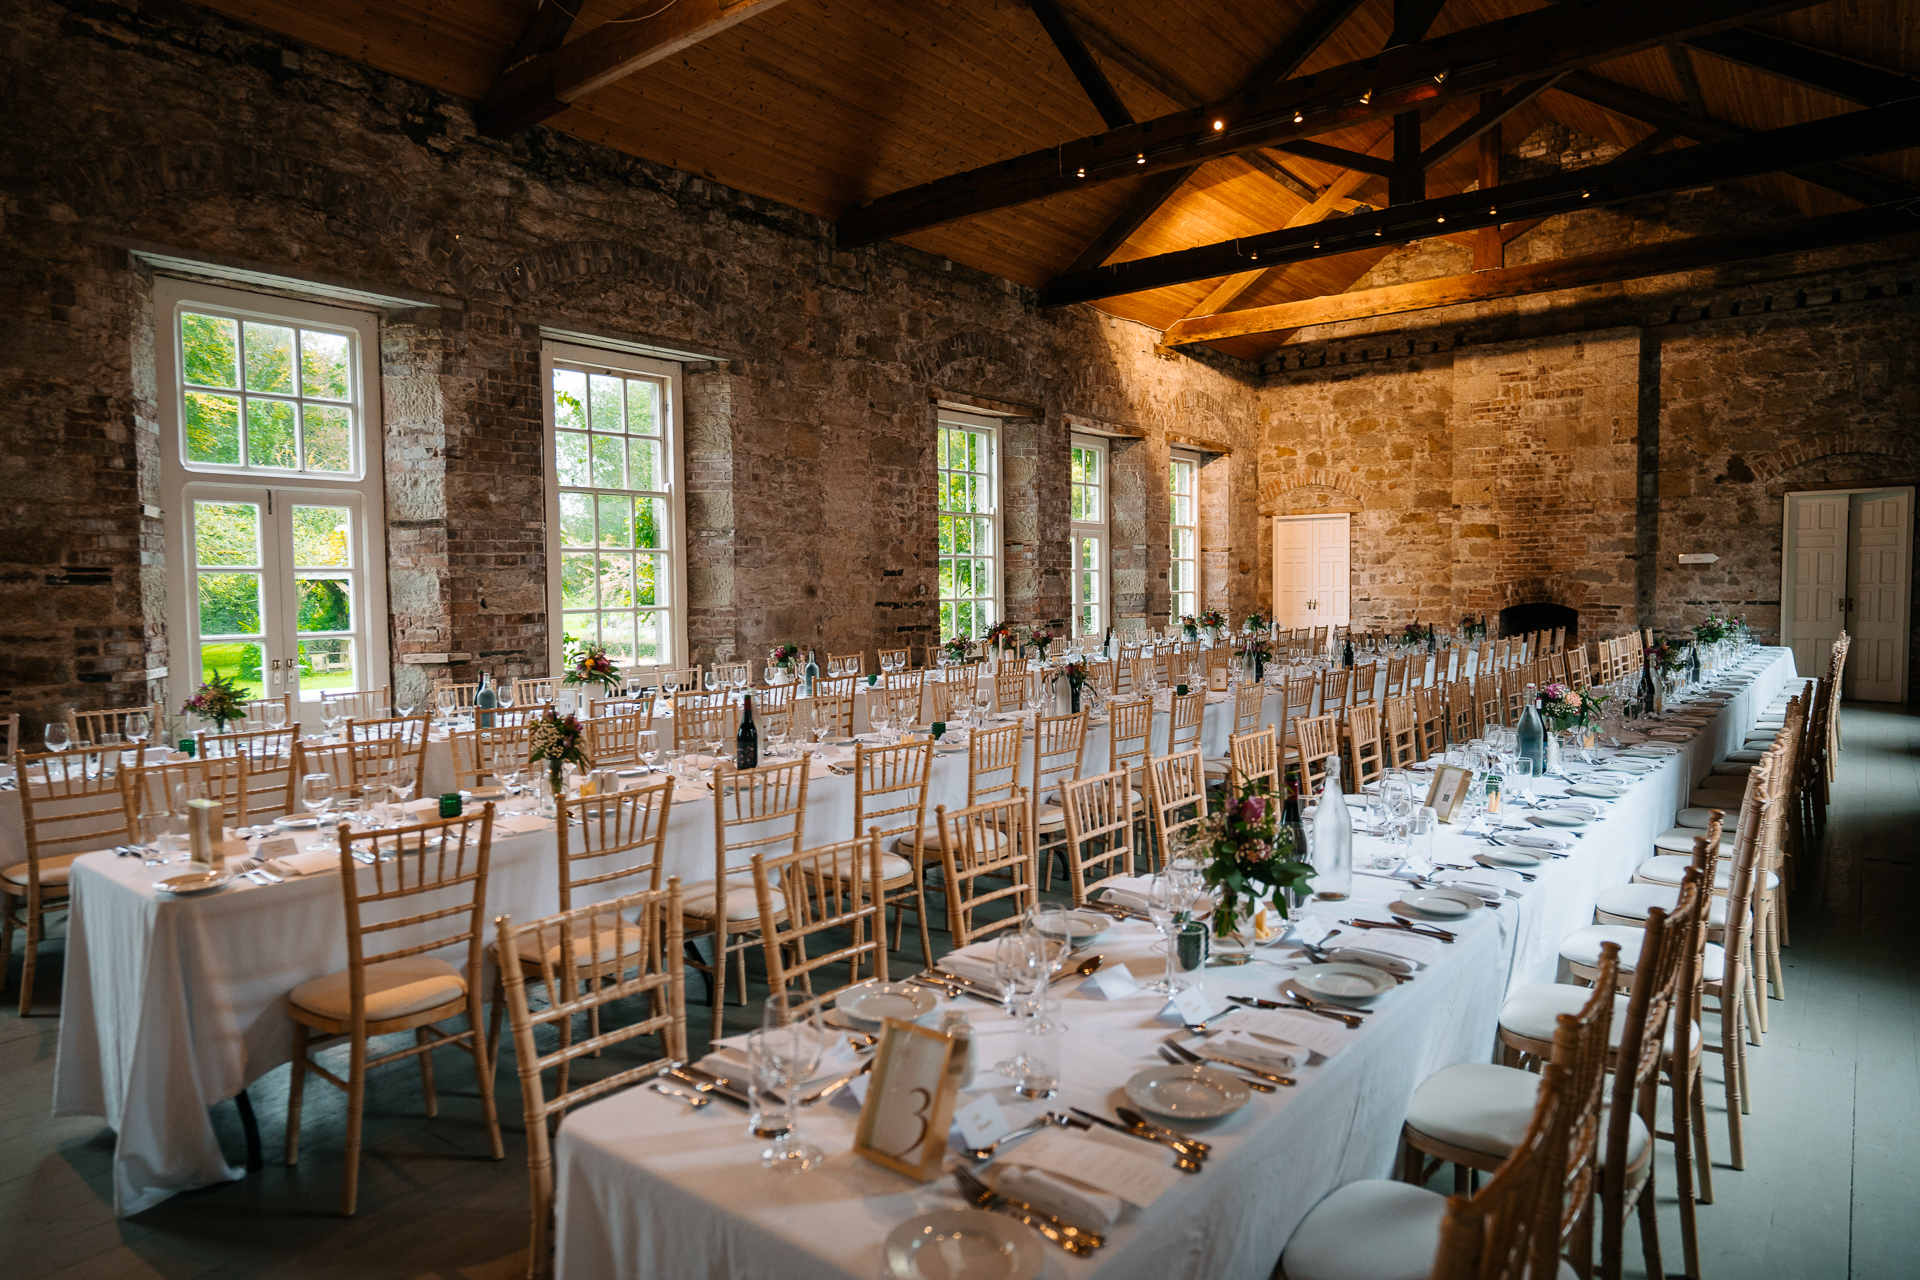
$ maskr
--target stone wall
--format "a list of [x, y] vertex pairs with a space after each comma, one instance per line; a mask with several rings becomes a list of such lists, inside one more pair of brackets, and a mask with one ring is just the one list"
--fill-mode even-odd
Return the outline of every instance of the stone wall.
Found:
[[[149, 674], [167, 666], [164, 545], [139, 504], [159, 502], [150, 271], [141, 252], [204, 260], [208, 274], [231, 282], [235, 272], [384, 297], [380, 345], [394, 682], [415, 694], [433, 677], [545, 672], [549, 640], [539, 364], [543, 328], [700, 354], [684, 375], [689, 623], [695, 659], [757, 652], [786, 639], [837, 651], [933, 640], [936, 602], [932, 429], [938, 393], [1027, 407], [1006, 425], [1007, 615], [1062, 624], [1067, 612], [1066, 474], [1070, 418], [1115, 431], [1113, 568], [1119, 613], [1153, 617], [1167, 611], [1165, 461], [1169, 436], [1229, 444], [1246, 437], [1257, 415], [1258, 371], [1224, 358], [1160, 358], [1152, 331], [1081, 308], [1042, 313], [1024, 288], [895, 244], [838, 252], [826, 221], [539, 128], [505, 144], [475, 137], [467, 103], [173, 0], [4, 0], [13, 119], [0, 142], [0, 168], [10, 175], [0, 242], [0, 402], [6, 405], [0, 443], [0, 714], [18, 710], [32, 726], [56, 709], [185, 696]], [[1213, 495], [1204, 542], [1224, 549], [1253, 526], [1253, 458], [1236, 454]], [[1265, 580], [1221, 563], [1208, 599], [1240, 612], [1261, 606]], [[450, 652], [477, 656], [451, 665], [405, 661]]]

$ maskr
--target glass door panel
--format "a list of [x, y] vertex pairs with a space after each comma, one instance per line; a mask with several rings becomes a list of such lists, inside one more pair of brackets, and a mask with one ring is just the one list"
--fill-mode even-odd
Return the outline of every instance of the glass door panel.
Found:
[[352, 510], [346, 506], [293, 504], [290, 509], [291, 546], [296, 593], [297, 675], [302, 701], [318, 701], [325, 690], [359, 688], [356, 658], [354, 603], [356, 596], [352, 557]]
[[191, 593], [195, 603], [199, 681], [218, 675], [232, 681], [248, 699], [267, 696], [264, 666], [269, 611], [263, 607], [264, 545], [261, 502], [197, 500], [192, 505], [193, 545]]

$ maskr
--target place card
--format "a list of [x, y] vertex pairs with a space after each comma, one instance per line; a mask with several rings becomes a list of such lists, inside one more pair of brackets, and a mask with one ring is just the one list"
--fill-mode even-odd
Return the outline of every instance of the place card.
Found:
[[255, 848], [253, 856], [263, 861], [269, 859], [290, 857], [300, 850], [296, 841], [291, 835], [276, 835], [261, 839]]
[[1327, 917], [1306, 915], [1295, 918], [1292, 923], [1293, 927], [1292, 931], [1298, 940], [1310, 946], [1318, 946], [1333, 930], [1335, 922]]
[[1434, 777], [1424, 804], [1434, 809], [1440, 822], [1451, 824], [1465, 800], [1472, 783], [1472, 772], [1468, 769], [1443, 764], [1434, 770]]
[[1324, 1058], [1331, 1057], [1349, 1044], [1355, 1033], [1340, 1023], [1304, 1013], [1246, 1008], [1236, 1019], [1236, 1027], [1240, 1032], [1279, 1041], [1306, 1049]]
[[1193, 985], [1176, 992], [1159, 1015], [1157, 1020], [1168, 1021], [1167, 1015], [1170, 1010], [1175, 1016], [1173, 1020], [1185, 1024], [1200, 1024], [1218, 1012], [1200, 985]]
[[1000, 1162], [1039, 1169], [1104, 1191], [1145, 1209], [1175, 1184], [1179, 1174], [1153, 1147], [1146, 1147], [1137, 1154], [1113, 1143], [1051, 1127], [1022, 1142], [1000, 1157]]
[[1116, 964], [1097, 971], [1082, 984], [1081, 990], [1094, 992], [1106, 1000], [1119, 1000], [1140, 994], [1144, 989], [1125, 964]]
[[970, 1149], [986, 1147], [1013, 1130], [1014, 1126], [991, 1093], [985, 1093], [954, 1112], [953, 1128], [959, 1135], [964, 1145]]

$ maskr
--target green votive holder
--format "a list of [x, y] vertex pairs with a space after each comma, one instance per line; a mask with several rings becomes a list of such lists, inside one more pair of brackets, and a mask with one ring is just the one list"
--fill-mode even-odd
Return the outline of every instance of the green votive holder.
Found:
[[1178, 696], [1187, 696], [1189, 692], [1189, 686], [1184, 683], [1177, 685], [1175, 691]]
[[179, 751], [189, 756], [194, 756], [196, 753], [196, 739], [189, 737], [180, 739], [177, 745]]
[[933, 740], [938, 741], [944, 734], [947, 727], [945, 722], [934, 721], [930, 725], [930, 732]]
[[461, 816], [462, 812], [462, 796], [457, 792], [442, 794], [439, 799], [439, 816], [443, 818], [451, 818]]

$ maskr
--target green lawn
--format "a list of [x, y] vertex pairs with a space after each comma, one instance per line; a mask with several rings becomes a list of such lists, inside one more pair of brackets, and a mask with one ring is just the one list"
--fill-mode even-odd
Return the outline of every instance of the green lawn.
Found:
[[[248, 646], [240, 644], [202, 646], [202, 664], [204, 676], [221, 675], [232, 680], [246, 699], [267, 697], [263, 677], [241, 678], [240, 669]], [[357, 688], [353, 671], [333, 671], [323, 674], [303, 676], [300, 683], [302, 693], [315, 693], [325, 690]]]

